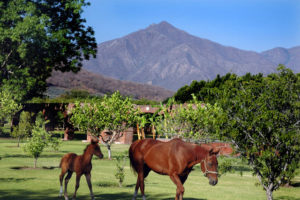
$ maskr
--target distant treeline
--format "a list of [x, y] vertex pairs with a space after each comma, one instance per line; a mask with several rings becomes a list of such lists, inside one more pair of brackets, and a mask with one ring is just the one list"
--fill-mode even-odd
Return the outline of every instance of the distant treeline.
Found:
[[[197, 97], [197, 100], [209, 103], [215, 103], [219, 96], [221, 91], [228, 87], [230, 87], [233, 89], [241, 90], [244, 84], [248, 84], [261, 83], [263, 79], [272, 80], [274, 76], [274, 73], [264, 77], [262, 73], [253, 75], [248, 73], [243, 76], [239, 76], [231, 73], [227, 73], [226, 75], [222, 76], [218, 75], [214, 80], [204, 81], [205, 80], [197, 81], [193, 81], [190, 85], [186, 85], [178, 90], [174, 95], [175, 101], [179, 103], [184, 103], [193, 100], [192, 93]], [[300, 80], [300, 73], [296, 74], [298, 78], [298, 83]]]

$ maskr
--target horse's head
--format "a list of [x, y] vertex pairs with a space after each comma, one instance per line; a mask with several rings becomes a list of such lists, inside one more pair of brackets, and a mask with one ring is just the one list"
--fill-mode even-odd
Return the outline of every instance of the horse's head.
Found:
[[214, 186], [215, 185], [217, 184], [218, 180], [218, 167], [217, 154], [219, 153], [219, 149], [215, 149], [214, 148], [210, 149], [208, 154], [205, 158], [201, 163], [201, 169], [204, 174], [209, 180], [209, 184]]
[[97, 156], [101, 159], [103, 158], [103, 155], [101, 151], [100, 147], [98, 143], [99, 143], [99, 140], [92, 139], [91, 142], [92, 150], [92, 154], [96, 155]]

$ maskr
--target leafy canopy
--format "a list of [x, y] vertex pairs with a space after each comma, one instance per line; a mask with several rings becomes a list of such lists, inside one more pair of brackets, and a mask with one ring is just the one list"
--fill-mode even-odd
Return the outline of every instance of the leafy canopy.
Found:
[[83, 0], [5, 0], [0, 2], [0, 67], [0, 85], [7, 85], [12, 92], [19, 97], [19, 100], [27, 100], [40, 95], [46, 90], [46, 80], [51, 74], [52, 70], [69, 71], [77, 72], [81, 69], [83, 59], [89, 59], [90, 55], [95, 55], [96, 51], [96, 44], [93, 31], [91, 27], [86, 27], [85, 20], [81, 16], [83, 7], [89, 5]]
[[193, 101], [189, 103], [183, 104], [176, 104], [174, 99], [169, 99], [169, 102], [165, 105], [161, 105], [160, 110], [157, 112], [162, 113], [156, 119], [155, 123], [158, 134], [163, 135], [167, 137], [173, 136], [196, 140], [213, 139], [215, 136], [214, 124], [222, 117], [222, 109], [216, 104], [212, 105], [208, 103], [204, 103], [197, 100], [193, 94]]
[[2, 131], [3, 125], [9, 121], [10, 119], [11, 121], [12, 116], [21, 109], [21, 105], [17, 103], [16, 99], [15, 101], [15, 96], [6, 88], [3, 87], [2, 90], [0, 87], [0, 134]]
[[231, 140], [244, 158], [248, 160], [253, 169], [254, 174], [258, 177], [267, 194], [268, 199], [272, 199], [272, 191], [276, 190], [283, 183], [294, 173], [300, 160], [300, 134], [299, 130], [300, 122], [300, 81], [296, 75], [290, 70], [280, 65], [278, 74], [271, 74], [265, 78], [261, 77], [259, 80], [247, 80], [240, 78], [226, 82], [220, 95], [219, 103], [222, 107], [224, 114], [223, 121], [219, 121], [218, 128], [220, 136]]

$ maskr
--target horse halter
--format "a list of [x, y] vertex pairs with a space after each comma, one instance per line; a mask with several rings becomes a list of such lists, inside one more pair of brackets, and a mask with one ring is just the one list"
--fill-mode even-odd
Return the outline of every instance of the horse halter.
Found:
[[207, 174], [217, 174], [218, 177], [219, 175], [217, 171], [209, 171], [207, 168], [206, 164], [206, 160], [204, 158], [201, 162], [201, 163], [204, 162], [205, 172], [204, 171], [204, 176], [207, 177]]

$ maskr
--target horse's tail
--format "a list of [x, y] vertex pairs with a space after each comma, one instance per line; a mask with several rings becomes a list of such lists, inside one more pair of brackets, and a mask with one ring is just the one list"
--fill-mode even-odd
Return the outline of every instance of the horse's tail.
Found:
[[129, 154], [130, 164], [131, 168], [134, 172], [136, 174], [138, 170], [137, 169], [137, 164], [135, 159], [134, 158], [134, 152], [138, 143], [141, 141], [139, 140], [138, 140], [133, 143], [131, 145], [129, 149]]

